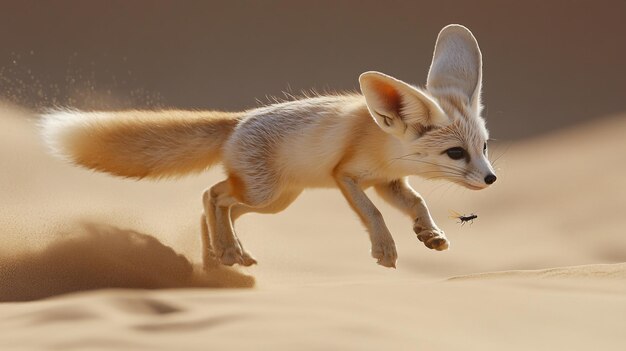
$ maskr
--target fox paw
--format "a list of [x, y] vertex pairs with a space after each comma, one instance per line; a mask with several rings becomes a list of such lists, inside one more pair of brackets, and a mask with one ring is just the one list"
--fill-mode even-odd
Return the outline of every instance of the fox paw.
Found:
[[243, 254], [241, 248], [238, 246], [231, 246], [221, 250], [217, 250], [216, 254], [220, 263], [224, 265], [231, 266], [235, 264], [243, 264]]
[[392, 240], [391, 242], [385, 242], [381, 243], [373, 244], [371, 251], [371, 256], [377, 259], [377, 263], [382, 266], [392, 268], [396, 268], [397, 254], [395, 244]]
[[207, 271], [213, 269], [214, 269], [220, 265], [220, 263], [217, 258], [214, 251], [213, 252], [212, 248], [208, 248], [203, 254], [203, 256], [202, 261], [204, 270]]
[[231, 266], [237, 264], [244, 266], [250, 266], [258, 263], [255, 258], [247, 252], [243, 250], [238, 246], [232, 246], [219, 251], [217, 255], [221, 264], [224, 265]]
[[444, 232], [438, 229], [427, 229], [423, 230], [416, 228], [417, 238], [427, 247], [439, 251], [447, 250], [449, 247], [449, 242], [445, 236]]

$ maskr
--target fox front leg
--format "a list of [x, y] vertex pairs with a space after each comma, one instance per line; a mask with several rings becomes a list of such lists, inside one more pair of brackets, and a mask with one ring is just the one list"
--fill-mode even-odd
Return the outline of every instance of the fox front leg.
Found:
[[386, 267], [396, 267], [397, 253], [395, 243], [388, 229], [385, 224], [381, 213], [374, 205], [354, 179], [346, 176], [340, 176], [336, 178], [337, 184], [344, 196], [366, 227], [370, 237], [371, 245], [371, 256], [377, 259], [377, 263]]
[[392, 205], [408, 215], [414, 220], [413, 230], [417, 235], [418, 239], [425, 244], [428, 248], [440, 251], [448, 249], [449, 243], [443, 231], [436, 226], [422, 197], [409, 185], [407, 176], [387, 183], [378, 184], [374, 187], [381, 197]]

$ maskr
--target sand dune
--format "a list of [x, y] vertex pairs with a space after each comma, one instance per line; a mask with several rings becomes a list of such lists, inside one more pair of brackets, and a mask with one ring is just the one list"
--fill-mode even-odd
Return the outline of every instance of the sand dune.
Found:
[[[614, 279], [623, 282], [626, 278], [626, 263], [621, 263], [617, 264], [608, 264], [586, 265], [568, 267], [564, 267], [536, 270], [517, 270], [494, 272], [480, 273], [448, 278], [452, 281], [480, 279], [518, 278], [545, 279], [577, 279], [581, 278], [586, 279]], [[626, 291], [626, 284], [624, 287]]]
[[[410, 221], [375, 198], [399, 246], [398, 270], [379, 268], [370, 256], [367, 235], [337, 190], [308, 191], [285, 212], [273, 216], [251, 215], [238, 222], [237, 230], [246, 248], [256, 256], [260, 265], [248, 269], [217, 268], [204, 272], [198, 268], [201, 260], [198, 222], [202, 190], [222, 177], [219, 170], [177, 181], [139, 182], [118, 179], [74, 168], [48, 156], [37, 137], [32, 112], [6, 106], [0, 108], [0, 283], [0, 348], [48, 349], [228, 349], [449, 350], [556, 350], [622, 350], [626, 342], [623, 330], [626, 313], [626, 224], [621, 220], [625, 206], [626, 139], [621, 136], [626, 127], [626, 116], [616, 116], [547, 136], [510, 145], [496, 145], [492, 152], [498, 158], [499, 182], [490, 190], [474, 192], [443, 184], [412, 180], [431, 206], [433, 214], [452, 242], [451, 251], [441, 252], [428, 251], [413, 235]], [[447, 216], [448, 209], [479, 214], [474, 224], [461, 226]]]

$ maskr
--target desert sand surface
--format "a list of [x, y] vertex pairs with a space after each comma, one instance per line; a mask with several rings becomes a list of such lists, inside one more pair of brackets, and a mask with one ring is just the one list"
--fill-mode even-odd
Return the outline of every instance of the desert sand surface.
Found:
[[[368, 236], [337, 190], [308, 190], [285, 212], [275, 215], [248, 215], [236, 223], [240, 239], [260, 263], [252, 268], [218, 268], [202, 273], [199, 223], [202, 191], [222, 177], [219, 169], [175, 181], [143, 182], [120, 179], [72, 167], [48, 155], [37, 135], [35, 113], [5, 104], [0, 112], [0, 349], [262, 350], [626, 350], [626, 182], [626, 115], [606, 116], [558, 132], [513, 143], [495, 143], [491, 151], [500, 178], [492, 188], [478, 192], [416, 178], [411, 181], [427, 200], [436, 221], [451, 241], [450, 251], [432, 252], [415, 238], [410, 221], [369, 192], [385, 217], [397, 243], [399, 258], [397, 270], [378, 267], [370, 256]], [[479, 215], [473, 224], [462, 226], [447, 216], [450, 209]]]

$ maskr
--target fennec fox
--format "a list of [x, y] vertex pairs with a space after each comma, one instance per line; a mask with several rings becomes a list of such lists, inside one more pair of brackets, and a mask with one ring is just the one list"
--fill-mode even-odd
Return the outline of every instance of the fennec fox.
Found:
[[487, 157], [488, 132], [481, 114], [482, 57], [477, 42], [469, 29], [459, 25], [449, 25], [439, 32], [425, 90], [378, 72], [365, 72], [359, 78], [362, 95], [352, 94], [311, 97], [238, 112], [164, 110], [160, 111], [90, 112], [66, 110], [52, 112], [43, 116], [42, 125], [45, 140], [55, 153], [78, 165], [124, 177], [139, 178], [164, 178], [202, 171], [221, 161], [228, 177], [206, 190], [203, 195], [204, 214], [202, 220], [205, 260], [212, 254], [224, 265], [238, 264], [248, 266], [257, 262], [245, 249], [234, 232], [232, 223], [246, 212], [277, 213], [292, 203], [305, 188], [338, 187], [367, 229], [371, 242], [371, 254], [381, 266], [395, 267], [397, 258], [395, 243], [379, 211], [365, 194], [364, 189], [372, 187], [387, 201], [408, 215], [414, 222], [413, 229], [419, 239], [430, 249], [445, 250], [450, 245], [443, 232], [435, 224], [423, 199], [407, 182], [410, 175], [446, 179], [471, 189], [483, 189], [495, 182], [496, 177]]

